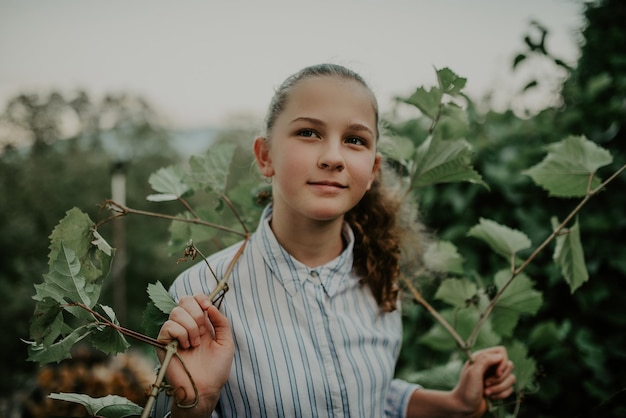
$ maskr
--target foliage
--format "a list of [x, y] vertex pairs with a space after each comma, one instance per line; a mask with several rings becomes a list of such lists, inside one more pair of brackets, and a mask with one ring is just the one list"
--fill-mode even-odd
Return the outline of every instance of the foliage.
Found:
[[[68, 355], [70, 347], [79, 341], [86, 341], [106, 353], [123, 352], [128, 346], [126, 336], [166, 349], [152, 337], [165, 320], [174, 303], [160, 283], [147, 287], [151, 300], [143, 318], [147, 336], [122, 327], [117, 323], [113, 309], [96, 302], [113, 251], [98, 231], [102, 226], [121, 217], [137, 214], [172, 221], [170, 243], [174, 248], [185, 242], [183, 260], [202, 256], [201, 245], [210, 241], [210, 247], [221, 248], [248, 235], [248, 224], [254, 224], [261, 210], [253, 193], [260, 189], [259, 178], [242, 171], [237, 144], [218, 141], [204, 155], [192, 156], [187, 165], [179, 164], [159, 169], [148, 179], [155, 193], [148, 196], [148, 200], [157, 204], [177, 200], [182, 206], [182, 212], [172, 216], [150, 211], [139, 211], [110, 200], [104, 204], [113, 215], [96, 222], [77, 209], [71, 209], [50, 236], [49, 274], [44, 275], [44, 283], [35, 286], [37, 305], [31, 327], [30, 360], [44, 362], [60, 361]], [[459, 350], [470, 358], [473, 349], [498, 344], [507, 345], [521, 376], [517, 386], [518, 401], [533, 388], [536, 362], [528, 356], [528, 347], [516, 337], [515, 328], [523, 317], [537, 314], [543, 297], [524, 270], [548, 245], [555, 243], [555, 259], [573, 293], [588, 277], [577, 223], [569, 227], [583, 205], [609, 183], [598, 180], [597, 171], [612, 162], [611, 154], [583, 137], [568, 137], [548, 147], [545, 159], [526, 170], [526, 174], [553, 196], [582, 197], [581, 203], [561, 222], [555, 222], [552, 233], [527, 256], [533, 242], [525, 233], [484, 217], [465, 234], [485, 243], [502, 260], [500, 269], [490, 278], [487, 274], [472, 278], [458, 258], [454, 243], [448, 242], [436, 243], [445, 253], [431, 252], [443, 261], [436, 272], [416, 272], [403, 269], [405, 290], [435, 318], [435, 322], [419, 342], [442, 354], [443, 363], [457, 364]], [[465, 138], [469, 130], [468, 119], [459, 102], [466, 81], [446, 68], [437, 71], [438, 85], [428, 90], [421, 88], [403, 102], [416, 108], [420, 113], [417, 123], [427, 127], [426, 135], [401, 134], [402, 128], [389, 127], [398, 146], [381, 147], [399, 173], [408, 205], [416, 205], [420, 190], [444, 183], [465, 182], [488, 186], [472, 165], [472, 148]], [[442, 304], [437, 311], [415, 286], [434, 274], [439, 282], [432, 298]], [[196, 210], [188, 203], [187, 196], [207, 194], [208, 207]], [[212, 296], [218, 298], [226, 288], [227, 277], [218, 283], [218, 289]], [[452, 255], [454, 270], [447, 271], [445, 258]], [[426, 373], [419, 376], [425, 379], [436, 375]], [[429, 385], [446, 384], [440, 382], [422, 382]], [[154, 386], [161, 386], [161, 374]], [[609, 180], [621, 172], [623, 166]]]

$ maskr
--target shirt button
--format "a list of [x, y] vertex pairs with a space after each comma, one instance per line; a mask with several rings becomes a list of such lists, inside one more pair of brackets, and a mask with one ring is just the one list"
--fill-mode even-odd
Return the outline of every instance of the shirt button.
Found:
[[311, 276], [314, 277], [318, 277], [319, 275], [317, 271], [316, 270], [312, 270], [310, 273]]

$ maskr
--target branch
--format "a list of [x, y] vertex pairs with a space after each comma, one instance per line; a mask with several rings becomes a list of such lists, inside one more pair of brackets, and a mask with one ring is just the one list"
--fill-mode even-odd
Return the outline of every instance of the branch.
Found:
[[130, 214], [134, 214], [170, 220], [202, 225], [238, 235], [242, 237], [246, 237], [248, 233], [239, 231], [217, 224], [205, 221], [197, 217], [190, 219], [158, 213], [133, 209], [120, 204], [108, 198], [102, 205], [102, 207], [106, 207], [117, 214], [96, 223], [96, 229], [102, 225], [116, 218]]
[[416, 302], [423, 306], [448, 332], [456, 342], [459, 347], [466, 353], [467, 357], [471, 359], [471, 355], [469, 349], [470, 346], [466, 343], [451, 325], [427, 302], [409, 279], [404, 274], [400, 274], [400, 279], [408, 289]]
[[[602, 190], [612, 181], [620, 175], [626, 168], [625, 164], [605, 181], [595, 189], [589, 189], [585, 196], [571, 212], [535, 250], [520, 266], [516, 268], [512, 267], [511, 276], [499, 290], [491, 300], [475, 326], [468, 340], [470, 345], [475, 341], [480, 330], [495, 307], [501, 296], [506, 289], [512, 282], [557, 236], [562, 235], [562, 230], [566, 227], [581, 210], [586, 203], [593, 197]], [[590, 176], [589, 185], [593, 177], [593, 172]]]

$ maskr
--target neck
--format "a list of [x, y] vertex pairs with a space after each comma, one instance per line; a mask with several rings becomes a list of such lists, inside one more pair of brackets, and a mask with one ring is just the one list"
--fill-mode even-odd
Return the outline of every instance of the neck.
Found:
[[343, 217], [327, 221], [300, 220], [290, 219], [280, 215], [277, 217], [275, 212], [271, 223], [271, 227], [279, 243], [295, 258], [307, 266], [313, 268], [326, 263], [340, 255], [344, 248], [344, 242], [342, 235]]

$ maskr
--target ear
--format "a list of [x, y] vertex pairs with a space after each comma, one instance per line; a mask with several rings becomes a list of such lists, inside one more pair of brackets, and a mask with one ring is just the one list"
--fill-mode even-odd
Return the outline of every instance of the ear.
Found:
[[380, 165], [382, 161], [382, 156], [380, 153], [376, 153], [375, 159], [371, 174], [370, 179], [368, 183], [367, 190], [370, 190], [371, 187], [378, 171], [380, 167]]
[[254, 142], [254, 147], [253, 147], [256, 160], [259, 168], [262, 175], [266, 177], [270, 177], [274, 175], [274, 172], [270, 155], [269, 150], [270, 152], [269, 141], [264, 137], [257, 137]]

